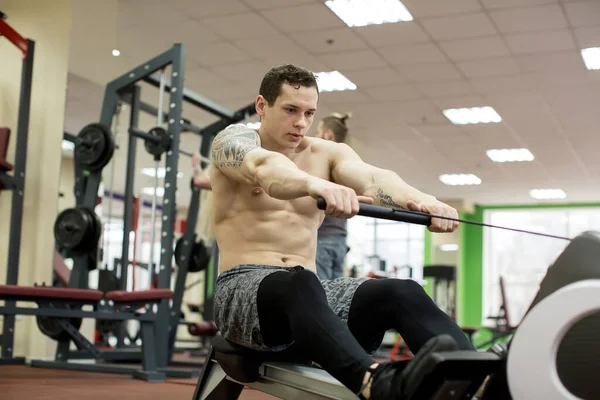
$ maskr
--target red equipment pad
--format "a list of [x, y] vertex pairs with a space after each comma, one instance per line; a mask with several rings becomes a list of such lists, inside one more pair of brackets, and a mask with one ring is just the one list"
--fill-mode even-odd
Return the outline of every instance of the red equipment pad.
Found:
[[25, 300], [44, 299], [53, 300], [73, 300], [91, 302], [98, 302], [103, 296], [103, 292], [98, 290], [86, 289], [78, 289], [51, 287], [35, 287], [12, 285], [0, 285], [0, 298], [7, 298], [12, 297]]
[[122, 291], [111, 291], [106, 293], [105, 298], [106, 300], [110, 300], [116, 303], [136, 302], [151, 301], [166, 299], [171, 299], [173, 296], [173, 292], [168, 289], [150, 289], [152, 290], [136, 291], [132, 292]]

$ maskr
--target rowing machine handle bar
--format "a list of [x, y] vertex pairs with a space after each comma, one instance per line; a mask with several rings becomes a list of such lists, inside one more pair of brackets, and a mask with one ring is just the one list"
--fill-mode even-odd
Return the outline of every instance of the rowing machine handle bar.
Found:
[[[420, 225], [431, 226], [431, 216], [426, 214], [396, 209], [368, 204], [359, 203], [359, 208], [358, 215], [375, 218], [411, 223]], [[317, 205], [320, 210], [325, 210], [327, 206], [325, 199], [321, 197], [317, 199]]]

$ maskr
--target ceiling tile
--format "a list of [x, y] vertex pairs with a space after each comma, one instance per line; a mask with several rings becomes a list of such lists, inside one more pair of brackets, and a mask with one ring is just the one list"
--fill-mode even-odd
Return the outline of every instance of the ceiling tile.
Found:
[[523, 55], [515, 57], [518, 65], [523, 72], [559, 71], [565, 73], [575, 71], [584, 71], [585, 67], [579, 51], [565, 51], [541, 54]]
[[463, 78], [460, 72], [453, 64], [447, 63], [442, 63], [438, 64], [428, 64], [402, 67], [398, 67], [398, 69], [403, 75], [407, 77], [408, 81], [412, 83], [428, 83], [448, 81], [457, 80]]
[[558, 51], [574, 49], [576, 47], [573, 36], [567, 28], [562, 30], [538, 32], [534, 33], [507, 35], [506, 37], [506, 41], [512, 52], [516, 54], [534, 53], [538, 53]]
[[269, 37], [258, 39], [246, 39], [235, 41], [234, 44], [239, 48], [258, 59], [285, 59], [286, 57], [298, 54], [308, 54], [302, 47], [286, 36], [279, 35], [277, 36]]
[[422, 0], [402, 0], [403, 3], [415, 18], [422, 18], [427, 17], [442, 16], [472, 12], [480, 11], [481, 7], [477, 0], [454, 0], [450, 2], [446, 0], [427, 0], [426, 2]]
[[[348, 50], [355, 50], [364, 49], [368, 47], [362, 39], [351, 29], [347, 28], [341, 28], [311, 32], [296, 33], [291, 35], [295, 41], [302, 45], [308, 52], [315, 53], [330, 53], [340, 52]], [[330, 43], [327, 41], [333, 41]]]
[[565, 10], [570, 23], [573, 27], [590, 26], [598, 25], [598, 21], [600, 20], [600, 2], [594, 0], [588, 1], [568, 3], [564, 5]]
[[362, 50], [358, 51], [352, 51], [332, 54], [322, 55], [319, 57], [332, 68], [339, 70], [344, 70], [348, 71], [371, 68], [377, 68], [386, 66], [385, 60], [374, 51], [372, 50]]
[[421, 92], [430, 97], [444, 97], [460, 95], [472, 94], [475, 90], [473, 86], [471, 86], [469, 82], [465, 80], [458, 81], [441, 83], [432, 83], [420, 84], [416, 86]]
[[230, 0], [206, 1], [199, 4], [197, 0], [161, 0], [169, 7], [178, 10], [192, 18], [199, 19], [203, 19], [221, 15], [230, 15], [251, 11], [241, 0]]
[[421, 23], [426, 31], [435, 39], [440, 40], [447, 40], [485, 36], [497, 34], [496, 30], [487, 15], [482, 13], [468, 14], [431, 19], [422, 20]]
[[199, 45], [199, 49], [193, 53], [188, 54], [188, 58], [195, 60], [202, 65], [208, 66], [212, 66], [234, 62], [246, 61], [250, 61], [252, 58], [243, 52], [235, 46], [229, 43], [211, 43]]
[[374, 100], [381, 101], [398, 101], [414, 99], [418, 99], [424, 96], [411, 85], [386, 85], [384, 86], [379, 86], [365, 89], [365, 92], [369, 94]]
[[[472, 95], [470, 96], [450, 97], [439, 99], [433, 100], [433, 103], [441, 110], [455, 108], [465, 108], [482, 106], [488, 104], [481, 95]], [[448, 121], [450, 120], [443, 117]]]
[[495, 59], [468, 61], [464, 61], [457, 64], [459, 69], [469, 78], [494, 76], [501, 75], [512, 75], [520, 73], [519, 67], [513, 58], [497, 58]]
[[577, 43], [580, 48], [596, 47], [600, 47], [600, 26], [595, 26], [593, 27], [586, 27], [576, 28], [573, 30]]
[[[286, 7], [294, 6], [302, 4], [313, 3], [316, 1], [312, 0], [244, 0], [244, 2], [254, 9], [260, 10], [265, 9], [270, 9]], [[190, 0], [195, 1], [197, 0]]]
[[548, 29], [556, 29], [568, 27], [568, 23], [562, 10], [558, 4], [553, 4], [541, 6], [524, 8], [516, 8], [495, 10], [490, 12], [490, 16], [494, 21], [500, 32], [505, 33], [536, 31]]
[[382, 68], [342, 72], [343, 74], [360, 88], [380, 85], [400, 83], [406, 83], [407, 79], [398, 72], [388, 67]]
[[204, 24], [223, 37], [229, 39], [247, 39], [261, 37], [267, 37], [276, 35], [280, 32], [261, 16], [254, 13], [239, 14], [215, 17], [202, 20], [202, 24]]
[[490, 37], [465, 40], [461, 40], [445, 42], [441, 42], [440, 46], [445, 53], [452, 59], [457, 61], [479, 59], [490, 58], [494, 57], [496, 58], [510, 55], [510, 51], [503, 41], [501, 37], [497, 36]]
[[492, 9], [514, 7], [520, 7], [530, 5], [535, 5], [553, 3], [558, 3], [558, 0], [481, 0], [482, 4], [488, 9]]
[[395, 109], [394, 116], [397, 116], [407, 123], [417, 128], [421, 125], [442, 124], [446, 123], [447, 119], [443, 115], [440, 109], [432, 102], [428, 100], [414, 100], [410, 101], [396, 102], [392, 103]]
[[[205, 86], [209, 86], [211, 85], [218, 86], [231, 83], [229, 80], [218, 74], [210, 71], [204, 68], [193, 68], [185, 71], [185, 86], [195, 91], [194, 87], [198, 85]], [[220, 67], [215, 71], [220, 72]]]
[[[357, 90], [352, 91], [346, 91], [324, 92], [320, 94], [319, 102], [324, 104], [330, 108], [336, 108], [335, 106], [339, 104], [343, 104], [348, 105], [348, 104], [368, 102], [370, 99], [363, 91]], [[347, 112], [342, 110], [338, 112]]]
[[286, 56], [278, 55], [271, 57], [266, 58], [264, 61], [267, 65], [276, 66], [288, 63], [296, 65], [301, 67], [306, 68], [314, 72], [321, 72], [334, 70], [337, 68], [332, 68], [316, 57], [303, 52], [299, 52], [299, 53], [287, 55]]
[[378, 47], [401, 44], [428, 42], [429, 38], [419, 25], [411, 22], [405, 23], [392, 23], [352, 28], [356, 33], [372, 46]]
[[261, 12], [264, 17], [281, 30], [285, 32], [296, 32], [323, 29], [346, 27], [345, 23], [326, 7], [324, 3], [322, 4], [313, 4], [296, 7], [282, 8], [272, 9]]
[[256, 87], [264, 76], [272, 66], [266, 64], [258, 61], [250, 61], [224, 65], [214, 69], [216, 75], [226, 79], [231, 82], [246, 81], [253, 81], [257, 82]]
[[475, 87], [478, 92], [483, 94], [494, 93], [508, 93], [516, 91], [528, 91], [537, 89], [537, 83], [534, 75], [530, 74], [521, 74], [523, 75], [511, 76], [483, 77], [470, 79], [471, 84]]
[[428, 43], [423, 44], [402, 46], [396, 46], [384, 47], [377, 50], [387, 61], [394, 65], [405, 65], [431, 63], [438, 63], [446, 60], [444, 55], [435, 44]]
[[118, 2], [118, 24], [126, 23], [128, 26], [139, 25], [153, 25], [153, 23], [162, 23], [166, 25], [174, 24], [189, 19], [187, 13], [181, 12], [166, 4], [160, 0], [128, 0]]

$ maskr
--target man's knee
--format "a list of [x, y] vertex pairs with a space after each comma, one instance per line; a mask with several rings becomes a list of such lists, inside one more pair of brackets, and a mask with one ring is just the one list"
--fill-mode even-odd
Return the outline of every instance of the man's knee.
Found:
[[379, 286], [378, 291], [387, 299], [398, 301], [406, 301], [408, 300], [412, 302], [418, 301], [421, 299], [425, 301], [430, 301], [431, 299], [422, 286], [417, 282], [411, 279], [378, 279]]

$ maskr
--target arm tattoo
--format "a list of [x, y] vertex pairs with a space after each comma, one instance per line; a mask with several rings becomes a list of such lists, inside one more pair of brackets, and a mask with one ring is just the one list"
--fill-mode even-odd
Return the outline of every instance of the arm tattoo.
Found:
[[247, 153], [253, 149], [260, 146], [260, 138], [256, 132], [250, 129], [241, 129], [237, 130], [225, 130], [215, 137], [212, 146], [212, 159], [216, 166], [220, 168], [226, 167], [233, 168], [240, 168]]
[[385, 193], [380, 187], [377, 191], [377, 197], [382, 205], [384, 205], [394, 207], [403, 208], [403, 207], [396, 203], [389, 194]]

